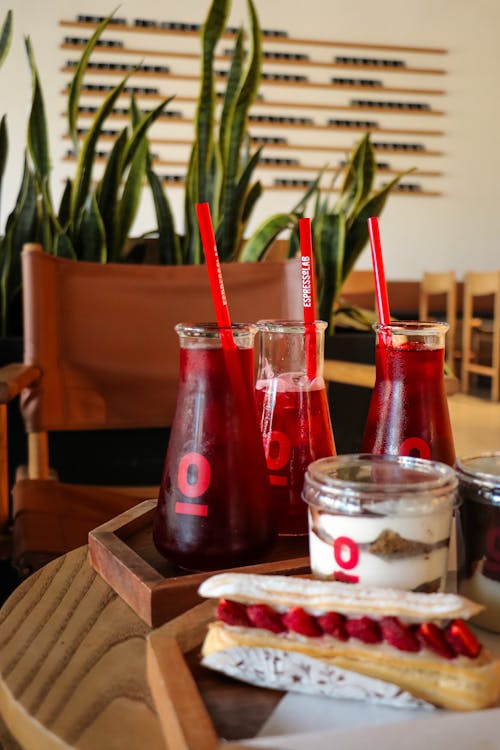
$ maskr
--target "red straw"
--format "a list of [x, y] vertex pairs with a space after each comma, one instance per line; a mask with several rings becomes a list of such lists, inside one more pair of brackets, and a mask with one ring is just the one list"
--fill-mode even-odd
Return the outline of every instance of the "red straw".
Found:
[[378, 217], [370, 217], [368, 220], [368, 227], [372, 257], [377, 305], [379, 321], [382, 325], [386, 325], [390, 324], [390, 314], [387, 290], [379, 229]]
[[301, 267], [302, 289], [303, 311], [306, 339], [306, 360], [307, 374], [309, 379], [313, 379], [316, 375], [317, 368], [316, 353], [316, 337], [313, 272], [313, 255], [311, 229], [311, 220], [308, 218], [303, 218], [299, 220], [299, 230], [301, 253]]
[[209, 278], [217, 323], [220, 329], [222, 347], [228, 349], [236, 349], [227, 302], [216, 244], [215, 236], [208, 203], [197, 203], [196, 208], [202, 242]]

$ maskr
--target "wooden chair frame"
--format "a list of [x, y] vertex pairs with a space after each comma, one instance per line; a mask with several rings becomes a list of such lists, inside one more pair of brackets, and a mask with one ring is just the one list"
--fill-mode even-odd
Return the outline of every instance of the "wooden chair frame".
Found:
[[[463, 343], [462, 376], [462, 387], [464, 392], [468, 392], [470, 388], [470, 375], [483, 375], [491, 378], [491, 400], [500, 401], [500, 270], [492, 272], [470, 272], [466, 274], [464, 281]], [[491, 366], [478, 363], [474, 361], [473, 342], [473, 330], [481, 324], [474, 312], [474, 298], [494, 295], [492, 342], [492, 361]]]
[[423, 321], [429, 320], [431, 315], [430, 306], [430, 298], [440, 295], [445, 295], [446, 301], [446, 321], [449, 325], [449, 329], [447, 334], [446, 357], [446, 361], [450, 369], [454, 370], [456, 326], [457, 306], [457, 295], [456, 278], [453, 271], [440, 273], [428, 272], [424, 273], [420, 286], [419, 293], [419, 319]]

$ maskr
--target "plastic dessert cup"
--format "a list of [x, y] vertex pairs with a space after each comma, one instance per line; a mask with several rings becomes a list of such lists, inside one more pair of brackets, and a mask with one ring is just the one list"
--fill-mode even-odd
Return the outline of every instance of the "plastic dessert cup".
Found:
[[485, 609], [474, 617], [474, 622], [483, 627], [500, 633], [500, 452], [492, 453], [460, 458], [455, 462], [459, 481], [459, 496], [461, 501], [457, 526], [458, 584], [459, 592], [483, 605]]
[[363, 454], [325, 458], [312, 463], [306, 473], [303, 496], [309, 508], [309, 542], [312, 573], [317, 577], [375, 586], [427, 592], [443, 591], [446, 579], [452, 516], [455, 503], [457, 482], [454, 470], [445, 464], [409, 457]]

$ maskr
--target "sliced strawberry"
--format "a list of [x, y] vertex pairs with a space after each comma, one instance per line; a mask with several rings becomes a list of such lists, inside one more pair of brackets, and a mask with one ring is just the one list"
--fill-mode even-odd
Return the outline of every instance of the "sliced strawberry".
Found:
[[380, 625], [382, 631], [383, 637], [387, 643], [399, 650], [410, 652], [418, 652], [421, 648], [420, 643], [409, 627], [402, 623], [397, 617], [391, 616], [381, 618]]
[[226, 624], [236, 626], [249, 627], [253, 626], [247, 614], [246, 606], [240, 603], [231, 600], [221, 599], [217, 607], [216, 614], [217, 618]]
[[333, 580], [340, 582], [347, 583], [359, 583], [359, 576], [350, 574], [343, 571], [334, 571], [333, 576]]
[[447, 627], [444, 632], [444, 636], [448, 644], [457, 655], [462, 655], [471, 658], [476, 658], [479, 654], [481, 650], [481, 645], [473, 633], [469, 629], [463, 620], [459, 619], [454, 619]]
[[345, 625], [348, 635], [358, 639], [365, 643], [378, 643], [382, 641], [382, 635], [380, 627], [378, 623], [368, 617], [364, 616], [360, 618], [347, 619]]
[[345, 624], [345, 617], [335, 612], [329, 612], [317, 617], [317, 623], [323, 632], [341, 641], [347, 641], [349, 637], [346, 631]]
[[300, 607], [293, 607], [282, 616], [282, 623], [290, 630], [305, 636], [312, 637], [317, 637], [322, 635], [322, 631], [318, 625], [315, 618], [306, 612]]
[[255, 604], [247, 606], [247, 614], [252, 624], [256, 627], [265, 629], [275, 633], [285, 632], [286, 628], [283, 624], [281, 616], [277, 611], [265, 604]]
[[421, 644], [434, 652], [440, 656], [447, 659], [451, 659], [455, 657], [455, 654], [448, 644], [441, 629], [433, 623], [425, 623], [418, 626], [416, 630], [416, 636]]

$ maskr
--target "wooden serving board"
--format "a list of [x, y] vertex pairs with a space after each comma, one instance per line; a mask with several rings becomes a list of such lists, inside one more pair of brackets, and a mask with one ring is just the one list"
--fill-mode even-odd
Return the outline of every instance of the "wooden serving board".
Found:
[[[92, 566], [113, 589], [129, 604], [139, 617], [152, 627], [158, 627], [174, 615], [186, 611], [201, 601], [197, 594], [197, 590], [202, 581], [215, 572], [187, 573], [176, 568], [157, 552], [152, 539], [152, 526], [157, 500], [147, 500], [90, 532], [89, 537], [89, 556]], [[281, 537], [272, 552], [261, 564], [237, 568], [241, 572], [296, 574], [309, 572], [307, 537]]]
[[214, 619], [215, 602], [209, 599], [149, 634], [146, 639], [147, 667], [147, 677], [167, 746], [171, 750], [235, 750], [240, 747], [238, 741], [255, 735], [263, 725], [285, 692], [260, 688], [242, 683], [207, 669], [200, 664], [200, 648], [210, 621]]

